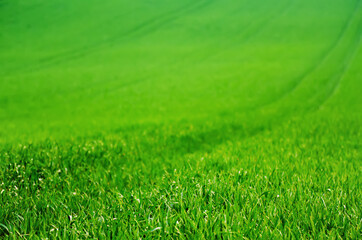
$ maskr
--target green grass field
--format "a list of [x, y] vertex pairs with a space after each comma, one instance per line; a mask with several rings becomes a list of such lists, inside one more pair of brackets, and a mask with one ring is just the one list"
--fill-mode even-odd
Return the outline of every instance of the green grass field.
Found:
[[21, 239], [144, 239], [362, 239], [361, 139], [362, 111], [362, 0], [137, 0], [0, 0], [0, 238]]

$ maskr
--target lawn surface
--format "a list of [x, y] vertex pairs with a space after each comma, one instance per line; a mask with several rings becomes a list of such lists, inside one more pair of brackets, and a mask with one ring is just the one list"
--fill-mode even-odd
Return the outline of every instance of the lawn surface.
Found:
[[180, 239], [324, 239], [362, 239], [362, 222], [361, 156], [362, 96], [362, 0], [140, 0], [0, 0], [0, 238], [25, 239], [119, 239], [161, 238]]

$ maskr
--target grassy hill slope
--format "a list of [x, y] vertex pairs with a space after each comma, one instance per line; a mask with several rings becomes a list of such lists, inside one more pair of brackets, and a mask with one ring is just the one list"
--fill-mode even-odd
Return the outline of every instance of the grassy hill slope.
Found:
[[215, 0], [181, 1], [161, 0], [119, 1], [81, 0], [72, 1], [56, 0], [1, 0], [0, 5], [0, 203], [0, 236], [20, 237], [97, 238], [150, 238], [166, 236], [170, 238], [295, 238], [359, 238], [361, 230], [361, 171], [362, 79], [361, 75], [362, 61], [361, 39], [362, 5], [361, 0], [308, 0], [250, 1]]

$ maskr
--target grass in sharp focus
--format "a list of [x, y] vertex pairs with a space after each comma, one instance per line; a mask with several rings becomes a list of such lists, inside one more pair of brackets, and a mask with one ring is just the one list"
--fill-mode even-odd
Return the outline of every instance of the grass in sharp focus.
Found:
[[90, 1], [0, 1], [0, 176], [0, 238], [128, 239], [143, 238], [205, 239], [310, 238], [361, 239], [361, 129], [362, 121], [361, 74], [362, 52], [360, 44], [362, 7], [359, 0], [308, 1], [233, 1], [229, 0], [171, 1]]

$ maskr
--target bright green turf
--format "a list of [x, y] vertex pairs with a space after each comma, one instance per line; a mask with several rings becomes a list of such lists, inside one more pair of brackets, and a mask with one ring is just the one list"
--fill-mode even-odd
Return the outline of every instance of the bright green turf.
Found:
[[120, 238], [229, 239], [284, 238], [307, 239], [356, 239], [361, 238], [362, 224], [361, 202], [362, 50], [361, 46], [362, 0], [118, 0], [0, 0], [0, 238]]

